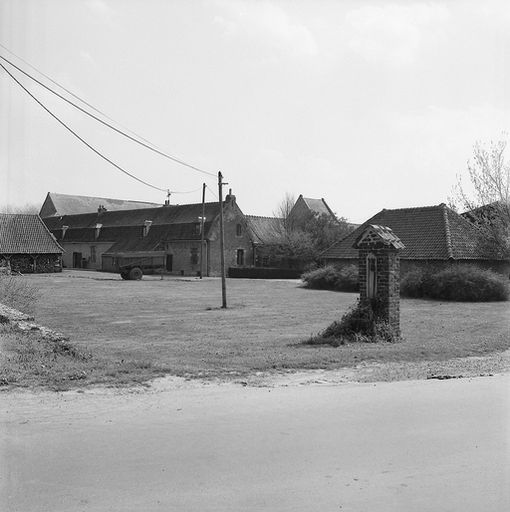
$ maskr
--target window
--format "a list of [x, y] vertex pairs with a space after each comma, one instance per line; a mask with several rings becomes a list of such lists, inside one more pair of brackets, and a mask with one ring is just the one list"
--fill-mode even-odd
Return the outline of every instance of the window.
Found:
[[191, 264], [194, 265], [198, 264], [199, 259], [198, 252], [198, 248], [191, 248]]
[[243, 249], [239, 249], [237, 250], [236, 259], [237, 265], [240, 266], [244, 265], [244, 251]]
[[236, 236], [242, 236], [242, 226], [241, 224], [237, 224], [236, 227]]
[[92, 263], [96, 263], [96, 246], [91, 246], [90, 249], [90, 262]]
[[201, 234], [201, 225], [200, 223], [196, 223], [194, 226], [194, 234]]

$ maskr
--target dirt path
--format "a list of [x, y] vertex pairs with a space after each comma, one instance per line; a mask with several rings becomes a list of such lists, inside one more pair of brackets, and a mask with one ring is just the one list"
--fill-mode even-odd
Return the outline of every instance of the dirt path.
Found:
[[320, 372], [304, 372], [266, 387], [236, 384], [206, 384], [174, 378], [159, 380], [147, 391], [88, 390], [84, 392], [52, 393], [13, 392], [0, 394], [0, 509], [13, 512], [64, 511], [338, 511], [510, 511], [510, 457], [508, 431], [510, 423], [510, 375], [468, 379], [413, 381], [371, 384], [311, 384], [312, 380], [327, 382]]

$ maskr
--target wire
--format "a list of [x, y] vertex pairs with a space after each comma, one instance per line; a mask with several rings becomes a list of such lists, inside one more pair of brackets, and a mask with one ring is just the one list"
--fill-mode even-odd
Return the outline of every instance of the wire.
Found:
[[218, 196], [206, 183], [206, 187], [211, 193], [215, 198], [219, 200]]
[[113, 122], [113, 119], [109, 118], [105, 113], [100, 110], [96, 108], [74, 93], [66, 88], [56, 81], [19, 56], [2, 44], [0, 42], [0, 47], [12, 55], [37, 72], [51, 82], [59, 87], [66, 92], [86, 105], [91, 108], [105, 117], [111, 119]]
[[202, 187], [189, 191], [178, 191], [170, 190], [166, 191], [169, 192], [171, 194], [187, 194], [194, 193], [198, 191], [202, 190]]
[[81, 137], [63, 121], [50, 110], [37, 98], [14, 76], [10, 73], [2, 63], [0, 63], [0, 67], [33, 99], [48, 113], [72, 134], [86, 146], [103, 159], [123, 173], [129, 176], [139, 182], [158, 191], [167, 192], [167, 189], [161, 188], [151, 184], [137, 177], [120, 166], [111, 160], [90, 144]]
[[[145, 143], [143, 138], [135, 134], [140, 140], [128, 134], [84, 109], [78, 105], [57, 92], [28, 73], [0, 54], [0, 59], [1, 59], [38, 84], [47, 90], [83, 113], [125, 137], [134, 142], [156, 153], [181, 165], [185, 166], [203, 174], [216, 177], [216, 175], [192, 165], [159, 149], [153, 144], [148, 141]], [[81, 101], [106, 117], [109, 117], [90, 105], [63, 87], [62, 88], [77, 98]], [[0, 44], [1, 48], [5, 48], [4, 46]], [[50, 80], [55, 83], [51, 78], [47, 77]]]

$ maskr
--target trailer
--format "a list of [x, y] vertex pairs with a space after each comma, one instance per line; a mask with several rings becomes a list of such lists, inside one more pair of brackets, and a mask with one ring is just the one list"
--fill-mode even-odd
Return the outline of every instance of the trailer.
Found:
[[152, 251], [148, 252], [129, 252], [107, 253], [103, 254], [103, 267], [107, 267], [110, 271], [118, 272], [123, 279], [128, 280], [140, 280], [144, 274], [162, 273], [167, 272], [168, 265], [168, 261], [172, 256], [163, 251]]

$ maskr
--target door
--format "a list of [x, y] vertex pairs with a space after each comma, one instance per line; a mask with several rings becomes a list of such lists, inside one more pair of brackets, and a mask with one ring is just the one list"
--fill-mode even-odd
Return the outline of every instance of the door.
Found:
[[166, 270], [170, 272], [173, 268], [173, 255], [171, 254], [167, 254], [166, 257]]
[[373, 254], [369, 254], [367, 257], [367, 298], [375, 298], [377, 294], [377, 257]]
[[82, 268], [82, 253], [80, 252], [73, 252], [73, 268]]

